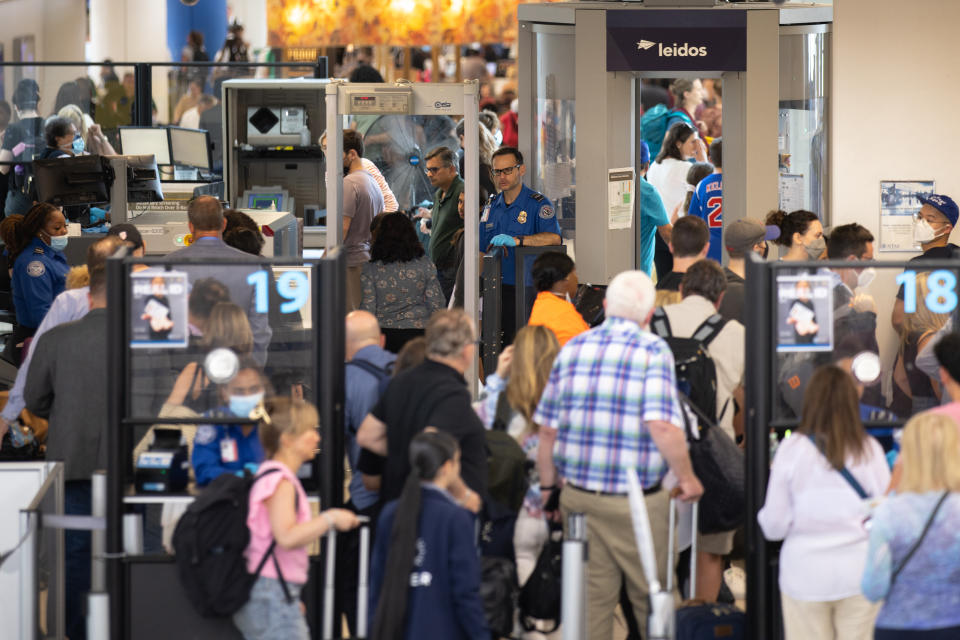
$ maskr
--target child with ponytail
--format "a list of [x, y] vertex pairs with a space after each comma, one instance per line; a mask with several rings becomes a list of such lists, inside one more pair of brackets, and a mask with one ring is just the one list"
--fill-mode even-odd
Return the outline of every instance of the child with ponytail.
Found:
[[420, 433], [412, 439], [409, 451], [411, 470], [399, 499], [386, 505], [381, 515], [371, 563], [371, 597], [372, 627], [371, 640], [407, 640], [427, 638], [450, 640], [489, 640], [490, 635], [479, 594], [481, 571], [475, 539], [476, 531], [474, 516], [458, 504], [447, 490], [460, 476], [460, 453], [456, 440], [444, 432], [429, 430]]
[[257, 480], [250, 491], [247, 524], [250, 531], [250, 542], [245, 552], [248, 572], [254, 573], [265, 554], [272, 552], [273, 558], [266, 562], [250, 593], [249, 600], [232, 618], [246, 640], [309, 640], [309, 632], [300, 604], [300, 591], [307, 580], [308, 562], [307, 545], [327, 533], [332, 527], [344, 532], [359, 526], [357, 515], [345, 509], [328, 509], [312, 517], [306, 494], [296, 474], [301, 465], [315, 457], [320, 439], [318, 413], [312, 404], [286, 397], [269, 399], [250, 416], [261, 421], [258, 427], [260, 442], [268, 459], [259, 466], [258, 475], [270, 469], [280, 470]]

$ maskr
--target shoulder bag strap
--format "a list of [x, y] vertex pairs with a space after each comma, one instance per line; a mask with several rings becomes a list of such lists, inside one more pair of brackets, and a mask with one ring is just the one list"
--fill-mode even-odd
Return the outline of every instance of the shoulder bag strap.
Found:
[[717, 336], [722, 330], [728, 321], [719, 314], [713, 314], [702, 323], [693, 333], [692, 338], [697, 340], [707, 347]]
[[[841, 475], [858, 495], [862, 499], [866, 499], [870, 497], [868, 493], [863, 489], [862, 485], [858, 482], [847, 468], [844, 467], [838, 471]], [[808, 433], [808, 437], [818, 451], [820, 450], [813, 435]]]
[[655, 310], [650, 323], [650, 328], [652, 332], [662, 338], [671, 337], [672, 333], [671, 326], [667, 315], [662, 306], [655, 309]]
[[906, 565], [921, 545], [933, 523], [936, 516], [941, 507], [951, 492], [946, 490], [937, 502], [929, 516], [919, 537], [893, 571], [891, 575], [889, 588], [887, 594], [891, 592], [898, 577]]

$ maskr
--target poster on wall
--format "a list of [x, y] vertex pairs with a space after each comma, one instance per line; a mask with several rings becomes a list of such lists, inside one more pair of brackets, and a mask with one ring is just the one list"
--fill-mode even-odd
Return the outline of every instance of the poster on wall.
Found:
[[777, 352], [790, 352], [833, 351], [833, 294], [834, 278], [829, 275], [797, 274], [778, 274], [776, 278], [777, 290]]
[[131, 348], [185, 348], [188, 344], [189, 337], [187, 311], [188, 303], [187, 273], [178, 272], [166, 272], [158, 273], [149, 271], [134, 273], [130, 275], [131, 287], [130, 323]]
[[934, 193], [935, 181], [923, 181], [883, 180], [880, 184], [880, 251], [897, 251], [910, 252], [917, 251], [918, 247], [913, 238], [914, 217], [921, 207], [920, 197], [926, 197]]
[[609, 169], [608, 174], [608, 228], [612, 230], [619, 229], [628, 229], [632, 227], [634, 204], [634, 167]]

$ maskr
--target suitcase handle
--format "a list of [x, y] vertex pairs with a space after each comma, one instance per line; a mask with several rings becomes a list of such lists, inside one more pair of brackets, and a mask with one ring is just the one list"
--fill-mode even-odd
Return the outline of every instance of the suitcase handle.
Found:
[[[367, 638], [368, 616], [369, 578], [370, 517], [358, 515], [357, 518], [360, 523], [359, 571], [357, 597], [357, 637], [362, 639]], [[336, 588], [335, 583], [336, 557], [336, 529], [332, 528], [325, 534], [327, 539], [326, 550], [326, 562], [324, 580], [324, 594], [322, 624], [322, 640], [334, 640], [334, 601]]]

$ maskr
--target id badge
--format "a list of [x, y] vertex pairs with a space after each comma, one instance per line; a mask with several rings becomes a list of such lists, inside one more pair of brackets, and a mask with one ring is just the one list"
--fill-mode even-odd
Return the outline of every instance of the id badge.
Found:
[[236, 441], [232, 438], [227, 438], [220, 441], [220, 452], [222, 463], [232, 463], [238, 461], [238, 450]]

